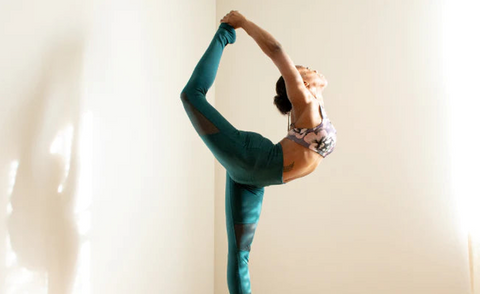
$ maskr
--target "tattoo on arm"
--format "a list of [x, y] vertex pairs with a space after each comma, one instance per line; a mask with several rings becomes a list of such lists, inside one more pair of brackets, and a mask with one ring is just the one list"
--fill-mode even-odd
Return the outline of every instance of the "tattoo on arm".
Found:
[[294, 166], [294, 162], [293, 161], [290, 165], [286, 166], [283, 167], [283, 171], [286, 172], [288, 172], [292, 170]]

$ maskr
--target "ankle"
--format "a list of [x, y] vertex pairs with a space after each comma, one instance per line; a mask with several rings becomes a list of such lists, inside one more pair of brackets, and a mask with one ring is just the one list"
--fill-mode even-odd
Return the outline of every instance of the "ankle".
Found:
[[234, 28], [230, 25], [227, 23], [221, 23], [217, 31], [217, 32], [221, 33], [221, 35], [225, 36], [227, 41], [227, 44], [231, 44], [235, 43], [236, 39], [236, 32]]

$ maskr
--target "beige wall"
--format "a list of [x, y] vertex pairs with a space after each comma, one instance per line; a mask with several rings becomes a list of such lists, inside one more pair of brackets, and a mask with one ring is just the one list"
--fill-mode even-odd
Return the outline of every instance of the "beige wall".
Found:
[[[216, 28], [214, 1], [64, 1], [48, 0], [44, 1], [1, 1], [0, 8], [1, 43], [0, 48], [0, 135], [2, 139], [0, 150], [0, 218], [10, 220], [0, 224], [0, 293], [46, 293], [48, 283], [50, 293], [99, 293], [213, 293], [214, 241], [213, 237], [214, 161], [189, 122], [180, 100], [180, 93], [201, 56]], [[214, 90], [207, 97], [213, 101]]]
[[[324, 93], [326, 111], [338, 131], [337, 149], [310, 175], [281, 187], [273, 186], [266, 188], [262, 213], [250, 256], [250, 271], [252, 282], [252, 293], [312, 293], [469, 294], [467, 248], [466, 239], [459, 228], [459, 219], [451, 189], [450, 164], [448, 156], [452, 151], [445, 134], [449, 132], [450, 121], [441, 60], [441, 3], [434, 1], [233, 1], [217, 1], [217, 21], [231, 10], [237, 10], [269, 32], [281, 43], [295, 63], [317, 69], [328, 78], [329, 86]], [[278, 143], [286, 134], [287, 118], [281, 116], [272, 104], [279, 71], [246, 32], [238, 29], [236, 43], [225, 52], [217, 81], [216, 107], [239, 129], [258, 132]], [[226, 276], [227, 252], [224, 204], [225, 170], [216, 162], [215, 235], [215, 294], [227, 293]]]

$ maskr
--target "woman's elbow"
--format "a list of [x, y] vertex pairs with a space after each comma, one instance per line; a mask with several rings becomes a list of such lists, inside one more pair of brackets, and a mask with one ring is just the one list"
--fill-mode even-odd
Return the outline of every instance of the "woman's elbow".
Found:
[[270, 51], [269, 57], [270, 56], [274, 55], [282, 50], [282, 47], [280, 43], [275, 43], [271, 46]]

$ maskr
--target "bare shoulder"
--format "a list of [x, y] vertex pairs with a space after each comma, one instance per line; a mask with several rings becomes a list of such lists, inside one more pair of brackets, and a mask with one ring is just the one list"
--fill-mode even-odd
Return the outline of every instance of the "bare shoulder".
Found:
[[293, 105], [291, 113], [292, 115], [291, 119], [294, 124], [295, 122], [295, 127], [300, 128], [311, 128], [316, 126], [320, 124], [322, 120], [319, 109], [319, 104], [312, 95], [306, 104], [298, 105], [297, 106]]

